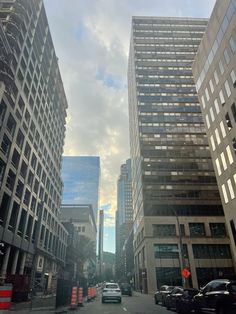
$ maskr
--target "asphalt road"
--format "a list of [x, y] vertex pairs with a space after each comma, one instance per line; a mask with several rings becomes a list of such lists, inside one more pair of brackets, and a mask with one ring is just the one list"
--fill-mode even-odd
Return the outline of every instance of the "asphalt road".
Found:
[[79, 313], [96, 314], [155, 314], [169, 314], [174, 313], [159, 305], [154, 304], [153, 296], [149, 295], [142, 294], [134, 292], [132, 297], [126, 296], [122, 296], [122, 304], [108, 302], [102, 305], [99, 295], [94, 301], [85, 304], [85, 306], [78, 311]]

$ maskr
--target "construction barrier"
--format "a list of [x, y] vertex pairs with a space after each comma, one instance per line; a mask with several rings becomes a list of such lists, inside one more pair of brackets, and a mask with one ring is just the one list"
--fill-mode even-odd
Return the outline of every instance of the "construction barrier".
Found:
[[71, 302], [71, 307], [69, 308], [73, 309], [76, 309], [77, 305], [77, 287], [73, 287], [72, 289]]
[[7, 310], [11, 308], [11, 304], [12, 290], [12, 285], [3, 285], [5, 286], [0, 286], [0, 310]]
[[83, 289], [84, 288], [80, 287], [78, 289], [78, 306], [83, 307]]

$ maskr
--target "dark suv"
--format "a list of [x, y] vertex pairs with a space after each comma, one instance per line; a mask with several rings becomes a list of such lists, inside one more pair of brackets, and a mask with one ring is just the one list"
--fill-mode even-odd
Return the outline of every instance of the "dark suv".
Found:
[[200, 291], [194, 298], [194, 307], [196, 313], [200, 313], [205, 311], [220, 314], [236, 314], [236, 280], [218, 279], [219, 280], [214, 280], [210, 282], [203, 288]]
[[130, 284], [128, 283], [121, 283], [120, 286], [122, 295], [127, 295], [132, 296], [132, 289]]

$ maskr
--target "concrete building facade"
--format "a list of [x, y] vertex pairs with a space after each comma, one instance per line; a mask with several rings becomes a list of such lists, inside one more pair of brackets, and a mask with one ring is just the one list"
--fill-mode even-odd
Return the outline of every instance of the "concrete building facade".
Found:
[[65, 133], [65, 123], [67, 102], [55, 52], [43, 3], [41, 0], [22, 0], [8, 1], [0, 0], [0, 186], [0, 240], [3, 246], [0, 262], [0, 268], [1, 276], [14, 283], [14, 278], [22, 276], [31, 277], [31, 288], [40, 292], [55, 293], [56, 281], [57, 276], [63, 275], [61, 271], [65, 263], [67, 237], [68, 233], [59, 220], [59, 216], [62, 188], [62, 181], [60, 176], [61, 162]]
[[208, 24], [207, 28], [200, 45], [193, 66], [193, 72], [196, 84], [209, 142], [211, 154], [221, 197], [234, 256], [236, 262], [236, 162], [236, 88], [236, 35], [235, 31], [236, 27], [236, 1], [225, 0], [223, 1], [217, 1]]
[[154, 291], [163, 284], [182, 285], [181, 269], [185, 267], [189, 268], [191, 275], [187, 284], [197, 287], [214, 278], [233, 272], [232, 255], [225, 226], [225, 219], [210, 154], [207, 138], [193, 78], [191, 66], [208, 21], [204, 19], [182, 18], [133, 17], [132, 24], [128, 74], [130, 136], [132, 168], [132, 188], [133, 192], [135, 281], [136, 287], [150, 293]]
[[121, 165], [119, 178], [117, 182], [117, 201], [116, 224], [116, 275], [117, 279], [121, 280], [121, 279], [125, 280], [125, 262], [123, 254], [123, 246], [125, 242], [128, 238], [130, 232], [133, 226], [133, 217], [132, 194], [132, 190], [131, 167], [131, 159], [127, 159], [125, 164]]

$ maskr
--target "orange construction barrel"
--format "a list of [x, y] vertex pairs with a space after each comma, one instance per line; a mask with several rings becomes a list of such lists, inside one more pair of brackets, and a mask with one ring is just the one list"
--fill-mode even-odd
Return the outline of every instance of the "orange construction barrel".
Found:
[[0, 286], [0, 310], [7, 310], [11, 308], [11, 304], [12, 290], [12, 285], [9, 284], [9, 285]]

